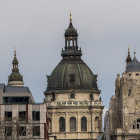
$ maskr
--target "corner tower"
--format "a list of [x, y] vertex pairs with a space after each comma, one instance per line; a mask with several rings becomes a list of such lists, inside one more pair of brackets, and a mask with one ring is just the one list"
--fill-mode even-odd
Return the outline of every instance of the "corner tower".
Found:
[[107, 115], [107, 121], [109, 122], [105, 122], [105, 134], [107, 134], [108, 139], [106, 140], [121, 140], [128, 139], [126, 140], [139, 139], [140, 137], [140, 63], [137, 59], [135, 54], [137, 53], [135, 51], [134, 54], [133, 60], [131, 60], [130, 53], [128, 50], [128, 56], [126, 60], [128, 60], [127, 63], [125, 72], [122, 73], [122, 77], [118, 74], [116, 78], [115, 86], [116, 86], [115, 94], [110, 100], [109, 114], [108, 112]]
[[13, 86], [23, 86], [24, 85], [23, 80], [23, 78], [20, 73], [18, 67], [18, 61], [16, 55], [16, 50], [14, 50], [14, 58], [12, 63], [13, 65], [12, 73], [10, 75], [8, 79], [8, 85]]
[[61, 53], [62, 59], [52, 72], [51, 75], [47, 76], [48, 80], [48, 85], [46, 90], [44, 93], [46, 97], [46, 101], [49, 117], [50, 125], [50, 129], [49, 134], [56, 136], [57, 139], [62, 140], [72, 139], [73, 140], [84, 139], [97, 140], [98, 135], [102, 134], [102, 112], [103, 108], [102, 103], [100, 96], [100, 91], [97, 86], [97, 75], [93, 74], [91, 70], [81, 58], [82, 52], [78, 45], [78, 34], [72, 23], [72, 18], [70, 13], [70, 21], [69, 25], [64, 34], [65, 38], [65, 46]]

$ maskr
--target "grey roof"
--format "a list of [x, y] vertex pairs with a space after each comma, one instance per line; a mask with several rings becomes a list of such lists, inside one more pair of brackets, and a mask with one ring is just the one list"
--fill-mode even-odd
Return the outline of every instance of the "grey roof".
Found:
[[126, 67], [126, 72], [140, 72], [140, 62], [136, 59], [135, 55], [132, 61], [133, 62], [128, 63]]
[[30, 93], [30, 91], [28, 87], [24, 87], [12, 86], [5, 86], [5, 93]]
[[0, 84], [0, 90], [3, 90], [5, 86], [5, 84]]
[[31, 93], [28, 87], [16, 86], [5, 86], [4, 84], [0, 84], [0, 89], [3, 90], [4, 93]]

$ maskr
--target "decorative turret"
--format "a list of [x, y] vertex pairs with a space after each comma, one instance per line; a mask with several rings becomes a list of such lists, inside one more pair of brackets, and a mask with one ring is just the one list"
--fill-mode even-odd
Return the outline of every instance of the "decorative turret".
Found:
[[128, 55], [126, 59], [126, 64], [130, 64], [128, 63], [132, 62], [132, 60], [130, 54], [130, 48], [128, 46]]
[[134, 50], [134, 57], [132, 61], [128, 63], [128, 65], [126, 66], [126, 70], [127, 74], [129, 72], [140, 72], [140, 63], [137, 59], [135, 55], [136, 53]]
[[77, 30], [73, 27], [72, 20], [72, 16], [70, 12], [70, 22], [68, 27], [65, 32], [64, 37], [65, 35], [65, 46], [64, 51], [62, 48], [62, 53], [60, 54], [64, 57], [71, 56], [80, 56], [82, 55], [81, 51], [82, 50], [78, 48], [78, 35]]
[[8, 85], [15, 86], [20, 86], [24, 85], [23, 80], [23, 78], [19, 72], [18, 65], [18, 61], [16, 57], [16, 50], [14, 50], [14, 58], [12, 63], [13, 65], [12, 73], [11, 74], [9, 77], [8, 81]]

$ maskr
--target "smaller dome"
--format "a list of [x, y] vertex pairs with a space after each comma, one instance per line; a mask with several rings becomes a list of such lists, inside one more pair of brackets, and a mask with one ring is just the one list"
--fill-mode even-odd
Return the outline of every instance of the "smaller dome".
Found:
[[126, 72], [140, 72], [140, 62], [136, 59], [135, 55], [132, 61], [133, 62], [128, 63], [126, 67]]
[[10, 76], [9, 75], [9, 79], [8, 82], [13, 81], [22, 81], [23, 83], [23, 78], [19, 72], [12, 72]]
[[65, 32], [65, 36], [78, 36], [77, 30], [73, 27], [72, 23], [71, 22], [68, 28], [67, 28]]

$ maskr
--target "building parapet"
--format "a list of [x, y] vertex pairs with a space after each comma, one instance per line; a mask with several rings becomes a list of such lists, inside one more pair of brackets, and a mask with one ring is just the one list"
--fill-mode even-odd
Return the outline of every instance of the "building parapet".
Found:
[[47, 103], [47, 106], [101, 106], [102, 105], [101, 101], [91, 101], [93, 102], [89, 101], [58, 101], [60, 102], [55, 102]]

